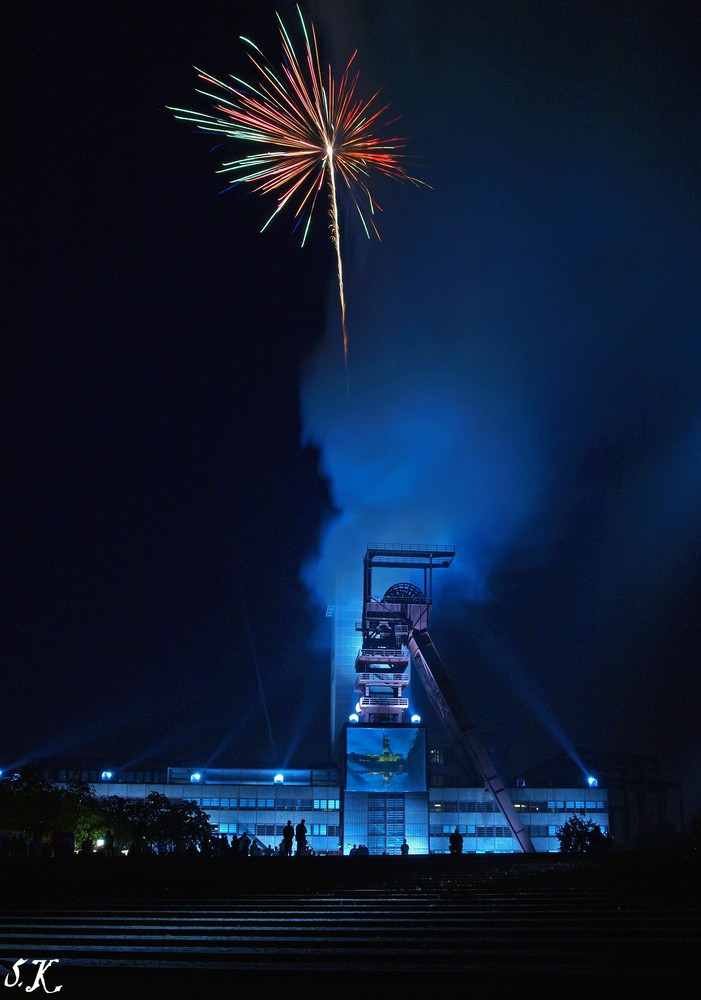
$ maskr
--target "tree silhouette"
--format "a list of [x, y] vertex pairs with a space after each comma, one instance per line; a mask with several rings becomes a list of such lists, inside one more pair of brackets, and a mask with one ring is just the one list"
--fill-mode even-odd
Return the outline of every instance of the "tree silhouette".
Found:
[[557, 837], [560, 842], [560, 852], [570, 854], [602, 853], [610, 848], [610, 839], [602, 830], [600, 826], [589, 819], [574, 813], [556, 832]]

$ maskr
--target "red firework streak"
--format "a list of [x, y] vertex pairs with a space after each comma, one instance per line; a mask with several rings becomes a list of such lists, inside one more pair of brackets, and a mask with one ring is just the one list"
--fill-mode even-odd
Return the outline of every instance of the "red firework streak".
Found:
[[311, 24], [311, 36], [298, 7], [299, 18], [304, 38], [304, 58], [300, 62], [283, 21], [278, 14], [283, 54], [281, 69], [277, 71], [254, 43], [242, 37], [259, 77], [255, 86], [231, 75], [232, 85], [197, 69], [198, 77], [216, 91], [197, 90], [213, 102], [214, 115], [169, 107], [178, 119], [188, 121], [204, 131], [256, 145], [256, 151], [223, 163], [218, 172], [230, 176], [232, 186], [242, 183], [252, 184], [256, 193], [276, 195], [277, 206], [260, 231], [265, 230], [275, 216], [291, 201], [296, 219], [303, 223], [302, 242], [304, 246], [320, 190], [328, 187], [331, 236], [336, 254], [343, 337], [344, 365], [348, 367], [348, 345], [337, 193], [338, 183], [344, 182], [368, 237], [371, 229], [379, 237], [374, 217], [380, 209], [366, 183], [373, 170], [401, 180], [423, 183], [408, 174], [401, 164], [405, 140], [383, 136], [385, 105], [375, 109], [378, 91], [366, 101], [356, 95], [359, 73], [352, 67], [358, 51], [353, 54], [337, 82], [329, 65], [326, 76], [322, 73], [315, 30]]

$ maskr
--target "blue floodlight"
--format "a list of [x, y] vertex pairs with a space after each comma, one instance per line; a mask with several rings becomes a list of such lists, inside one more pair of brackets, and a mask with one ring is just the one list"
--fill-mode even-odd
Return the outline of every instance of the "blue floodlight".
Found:
[[351, 713], [349, 716], [349, 721], [352, 723], [358, 723], [359, 721], [359, 716], [355, 713]]
[[598, 787], [598, 778], [591, 776], [587, 776], [587, 783], [590, 788], [594, 788]]
[[200, 772], [195, 772], [191, 774], [190, 779], [191, 783], [196, 783], [201, 781], [202, 776]]
[[411, 723], [416, 724], [420, 723], [421, 719], [420, 715], [414, 713], [411, 717]]
[[284, 783], [284, 776], [282, 773], [279, 773], [275, 774], [273, 779], [274, 783], [280, 784]]
[[101, 772], [101, 780], [106, 781], [110, 781], [112, 777], [112, 772], [107, 770]]

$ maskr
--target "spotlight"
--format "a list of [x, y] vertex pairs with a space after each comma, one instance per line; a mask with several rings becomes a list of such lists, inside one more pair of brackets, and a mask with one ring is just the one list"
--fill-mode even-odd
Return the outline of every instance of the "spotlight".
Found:
[[416, 724], [420, 723], [421, 719], [420, 715], [414, 713], [411, 717], [411, 723]]
[[112, 772], [106, 770], [101, 772], [101, 780], [104, 781], [110, 781], [112, 777]]
[[358, 723], [359, 721], [359, 716], [355, 713], [351, 713], [349, 716], [349, 721], [352, 723]]
[[190, 777], [190, 781], [193, 783], [197, 783], [201, 781], [202, 776], [200, 772], [193, 772]]
[[590, 788], [594, 788], [598, 787], [598, 778], [591, 776], [587, 776], [587, 783]]
[[284, 782], [284, 776], [282, 773], [278, 773], [276, 774], [275, 774], [273, 779], [274, 783], [279, 784], [285, 783]]

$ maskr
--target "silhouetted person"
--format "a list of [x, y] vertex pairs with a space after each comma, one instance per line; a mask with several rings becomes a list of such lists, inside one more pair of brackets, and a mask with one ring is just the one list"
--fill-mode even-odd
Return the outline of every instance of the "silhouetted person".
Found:
[[407, 856], [409, 853], [409, 846], [405, 837], [402, 843], [400, 849], [402, 856]]
[[131, 843], [128, 852], [128, 858], [138, 858], [144, 856], [145, 850], [145, 843], [141, 835], [137, 835]]
[[295, 834], [291, 821], [289, 819], [282, 832], [283, 854], [286, 856], [291, 856], [292, 852], [292, 846]]
[[242, 856], [248, 856], [251, 841], [246, 831], [245, 830], [239, 839], [238, 844], [238, 853]]
[[103, 851], [106, 858], [111, 858], [113, 855], [113, 851], [114, 843], [113, 836], [110, 830], [107, 830], [104, 839]]
[[463, 847], [463, 838], [459, 831], [457, 825], [455, 829], [450, 835], [449, 840], [449, 850], [451, 854], [458, 855], [462, 853]]
[[298, 855], [302, 855], [306, 854], [307, 844], [307, 830], [304, 818], [302, 818], [295, 828], [295, 838], [297, 847], [296, 852]]

